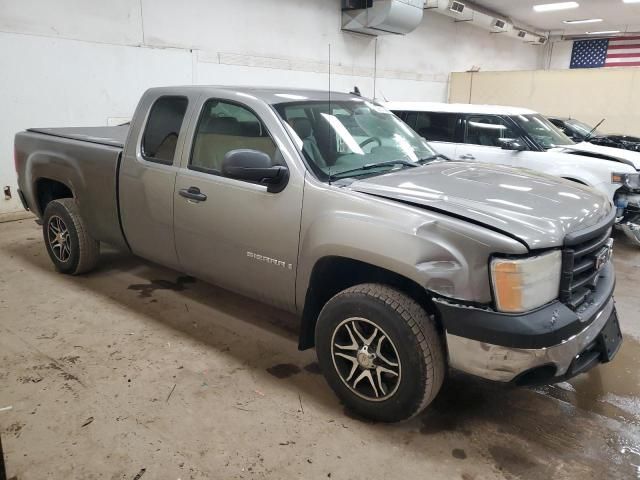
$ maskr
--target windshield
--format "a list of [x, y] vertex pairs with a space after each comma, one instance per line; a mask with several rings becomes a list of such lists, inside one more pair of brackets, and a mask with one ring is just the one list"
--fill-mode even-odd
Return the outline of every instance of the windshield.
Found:
[[512, 118], [527, 134], [543, 148], [547, 149], [560, 146], [574, 145], [574, 142], [548, 120], [539, 114], [529, 114], [527, 115], [515, 115]]
[[576, 131], [583, 136], [588, 136], [591, 132], [591, 136], [594, 137], [600, 136], [603, 134], [599, 131], [595, 129], [592, 133], [593, 127], [586, 124], [577, 120], [571, 119], [564, 122], [571, 127], [571, 129]]
[[275, 108], [294, 134], [298, 144], [309, 164], [319, 177], [324, 181], [340, 177], [341, 171], [345, 176], [377, 175], [396, 169], [420, 164], [421, 160], [429, 159], [437, 154], [420, 136], [388, 110], [365, 100], [354, 99], [346, 101], [315, 101], [277, 104]]

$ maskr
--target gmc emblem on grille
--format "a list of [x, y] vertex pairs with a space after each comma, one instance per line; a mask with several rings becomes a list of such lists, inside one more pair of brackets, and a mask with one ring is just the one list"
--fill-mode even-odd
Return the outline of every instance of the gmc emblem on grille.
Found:
[[609, 239], [606, 244], [598, 253], [595, 258], [595, 267], [596, 271], [600, 271], [610, 260], [612, 256], [613, 239]]

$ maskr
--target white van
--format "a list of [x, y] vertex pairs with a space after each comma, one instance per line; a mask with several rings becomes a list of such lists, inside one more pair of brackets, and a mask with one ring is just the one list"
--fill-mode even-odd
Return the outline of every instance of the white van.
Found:
[[594, 145], [584, 142], [576, 144], [544, 117], [536, 112], [522, 108], [488, 105], [454, 104], [419, 102], [390, 102], [385, 105], [422, 136], [439, 152], [452, 159], [502, 164], [539, 171], [587, 185], [606, 193], [618, 209], [618, 224], [635, 243], [640, 247], [640, 153]]

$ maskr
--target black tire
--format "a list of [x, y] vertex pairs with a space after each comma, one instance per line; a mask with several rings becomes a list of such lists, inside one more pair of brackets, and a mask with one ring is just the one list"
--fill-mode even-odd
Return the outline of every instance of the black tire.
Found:
[[[76, 275], [88, 272], [94, 268], [99, 258], [100, 246], [99, 242], [90, 237], [79, 214], [75, 200], [71, 198], [65, 198], [51, 201], [46, 207], [43, 218], [43, 234], [47, 251], [57, 271], [62, 273]], [[68, 232], [58, 239], [56, 231]], [[59, 246], [62, 238], [64, 246]]]
[[[401, 421], [417, 415], [433, 401], [442, 386], [445, 374], [444, 346], [433, 319], [416, 301], [400, 291], [388, 286], [379, 284], [361, 284], [342, 291], [329, 300], [320, 313], [315, 332], [316, 351], [321, 369], [330, 386], [347, 407], [362, 416], [376, 421], [391, 422]], [[354, 331], [357, 335], [358, 344], [364, 333], [374, 336], [379, 328], [378, 337], [386, 336], [388, 340], [383, 340], [382, 349], [386, 348], [385, 354], [371, 360], [364, 351], [366, 367], [333, 354], [344, 353]], [[355, 390], [346, 384], [346, 379], [351, 372], [350, 384], [367, 370], [371, 369], [371, 377], [364, 377], [362, 386], [358, 383]], [[385, 381], [381, 381], [378, 365], [387, 366], [397, 362], [398, 367], [390, 367], [397, 375], [384, 374]], [[361, 333], [355, 332], [354, 328], [361, 328]], [[352, 319], [359, 319], [354, 327]], [[400, 361], [390, 362], [394, 356]], [[353, 341], [348, 347], [353, 351]], [[357, 353], [363, 355], [361, 346]], [[377, 343], [374, 339], [369, 345]]]

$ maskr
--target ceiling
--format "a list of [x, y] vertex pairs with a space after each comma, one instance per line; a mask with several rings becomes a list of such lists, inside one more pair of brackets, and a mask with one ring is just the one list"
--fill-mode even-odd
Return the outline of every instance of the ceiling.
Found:
[[[623, 32], [640, 32], [640, 3], [632, 4], [626, 4], [621, 0], [575, 0], [580, 4], [579, 8], [567, 10], [547, 12], [536, 12], [532, 9], [534, 5], [559, 2], [561, 0], [474, 0], [473, 3], [487, 8], [511, 18], [516, 23], [520, 22], [542, 31], [549, 32], [553, 34], [578, 35], [590, 31], [598, 31], [619, 30]], [[570, 25], [564, 24], [562, 20], [578, 20], [600, 18], [604, 21], [597, 23]]]

